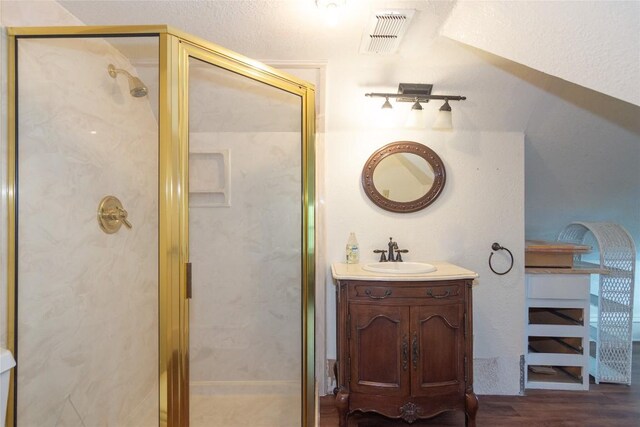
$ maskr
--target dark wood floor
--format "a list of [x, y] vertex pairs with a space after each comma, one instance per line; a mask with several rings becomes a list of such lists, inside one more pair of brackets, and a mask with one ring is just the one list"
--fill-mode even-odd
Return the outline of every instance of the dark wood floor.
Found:
[[[591, 384], [589, 392], [578, 392], [527, 390], [526, 396], [479, 396], [480, 406], [477, 416], [477, 427], [545, 427], [549, 426], [584, 427], [640, 427], [640, 343], [634, 343], [632, 385], [606, 384]], [[355, 414], [349, 417], [349, 427], [427, 427], [464, 426], [464, 413], [444, 413], [434, 418], [414, 423], [410, 425], [401, 421], [391, 420], [379, 416]], [[320, 427], [338, 427], [338, 419], [332, 396], [321, 397], [320, 412]]]

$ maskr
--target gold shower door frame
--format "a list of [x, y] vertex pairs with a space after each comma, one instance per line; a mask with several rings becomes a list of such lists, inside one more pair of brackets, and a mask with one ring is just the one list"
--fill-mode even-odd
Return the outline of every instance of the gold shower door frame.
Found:
[[[302, 158], [302, 192], [301, 196], [302, 222], [302, 305], [301, 310], [302, 336], [302, 381], [301, 385], [302, 403], [301, 427], [312, 427], [315, 423], [315, 373], [314, 369], [315, 339], [314, 331], [315, 259], [315, 88], [309, 83], [212, 43], [164, 25], [152, 26], [25, 27], [8, 29], [8, 60], [8, 177], [7, 186], [8, 226], [8, 271], [7, 343], [10, 351], [16, 353], [16, 297], [17, 177], [16, 173], [17, 133], [17, 114], [16, 55], [18, 38], [74, 37], [159, 36], [159, 58], [159, 266], [158, 282], [159, 308], [159, 423], [161, 427], [189, 427], [189, 302], [187, 295], [186, 265], [189, 261], [188, 120], [189, 56], [254, 80], [299, 96], [301, 100]], [[12, 371], [7, 419], [7, 426], [13, 426], [15, 421], [14, 402], [15, 375]]]

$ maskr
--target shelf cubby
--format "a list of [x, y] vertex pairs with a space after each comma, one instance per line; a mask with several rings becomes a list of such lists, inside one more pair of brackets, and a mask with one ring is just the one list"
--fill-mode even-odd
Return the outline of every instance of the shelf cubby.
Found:
[[553, 270], [547, 269], [543, 271], [537, 270], [533, 273], [528, 271], [525, 277], [527, 296], [526, 302], [527, 328], [525, 362], [526, 366], [524, 386], [528, 389], [588, 390], [588, 361], [589, 323], [589, 292], [590, 272], [581, 273], [573, 271], [569, 274], [560, 268]]

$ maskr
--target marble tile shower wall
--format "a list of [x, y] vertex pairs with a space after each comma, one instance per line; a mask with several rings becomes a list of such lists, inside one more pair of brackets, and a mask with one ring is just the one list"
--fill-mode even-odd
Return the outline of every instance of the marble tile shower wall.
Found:
[[193, 298], [191, 302], [190, 341], [192, 390], [194, 394], [255, 393], [291, 393], [293, 399], [299, 399], [301, 330], [300, 319], [301, 290], [300, 241], [301, 219], [300, 199], [301, 177], [300, 132], [203, 132], [190, 134], [190, 151], [201, 152], [230, 149], [231, 207], [199, 207], [190, 209], [190, 257], [193, 267]]
[[[113, 80], [106, 72], [109, 62], [133, 72], [126, 58], [105, 41], [97, 39], [48, 39], [44, 40], [21, 40], [19, 48], [20, 101], [19, 106], [19, 271], [19, 358], [18, 419], [23, 426], [51, 426], [110, 425], [126, 426], [157, 425], [158, 408], [157, 351], [157, 227], [157, 167], [158, 127], [146, 98], [134, 98], [129, 95], [126, 79]], [[118, 196], [128, 211], [133, 230], [123, 229], [112, 235], [103, 234], [96, 221], [96, 209], [101, 198], [108, 194]]]

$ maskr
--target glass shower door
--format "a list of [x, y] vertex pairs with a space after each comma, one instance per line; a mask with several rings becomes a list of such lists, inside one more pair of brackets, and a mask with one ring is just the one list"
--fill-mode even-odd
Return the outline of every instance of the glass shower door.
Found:
[[190, 56], [188, 67], [189, 145], [189, 259], [192, 265], [192, 295], [189, 311], [190, 426], [238, 427], [244, 426], [285, 427], [301, 426], [303, 354], [302, 348], [303, 248], [303, 201], [302, 106], [301, 97]]

